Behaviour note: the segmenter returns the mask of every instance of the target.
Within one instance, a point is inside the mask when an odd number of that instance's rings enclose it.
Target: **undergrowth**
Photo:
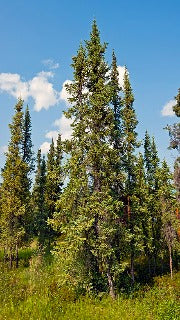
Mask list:
[[[172,280],[168,275],[155,278],[153,286],[148,285],[144,285],[128,293],[120,293],[114,301],[104,293],[99,294],[99,296],[78,296],[72,287],[63,285],[61,286],[59,271],[57,265],[48,258],[48,262],[40,255],[33,255],[29,253],[24,253],[24,257],[26,262],[26,267],[22,262],[19,269],[8,270],[1,261],[0,274],[0,320],[18,320],[22,319],[26,320],[54,320],[58,319],[67,320],[89,320],[93,319],[100,320],[118,319],[125,320],[137,319],[142,320],[160,320],[171,320],[180,319],[180,305],[179,301],[180,285],[180,272],[175,273]],[[27,266],[27,257],[29,257],[29,266]]]

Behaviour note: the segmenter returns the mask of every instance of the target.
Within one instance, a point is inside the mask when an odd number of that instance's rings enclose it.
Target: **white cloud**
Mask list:
[[[28,83],[26,82],[21,81],[20,75],[16,74],[8,73],[1,73],[0,76],[0,90],[4,91],[16,98],[21,97],[24,99],[27,99],[29,92]]]
[[[34,99],[35,103],[34,108],[36,111],[40,111],[42,108],[47,109],[51,106],[52,106],[58,103],[59,99],[59,92],[58,92],[53,88],[53,84],[48,79],[53,77],[53,73],[51,72],[45,72],[43,71],[39,73],[33,79],[29,81],[29,96],[30,96]]]
[[[170,101],[166,103],[163,107],[161,111],[161,114],[164,116],[174,116],[175,114],[172,108],[176,103],[176,101],[174,100],[170,100]]]
[[[34,100],[35,104],[34,105],[34,109],[39,112],[42,108],[47,109],[52,106],[58,103],[60,99],[60,93],[53,88],[53,84],[48,80],[55,75],[51,72],[46,72],[42,71],[32,78],[32,80],[26,81],[21,80],[21,76],[17,74],[7,73],[0,73],[0,90],[9,94],[16,98],[16,99],[20,97],[26,101],[30,96]]]
[[[6,145],[0,147],[0,152],[4,154],[5,153],[8,151],[8,146]]]
[[[119,86],[123,89],[124,85],[124,76],[126,68],[125,66],[119,66],[121,65],[117,66],[117,70],[119,74],[118,79]],[[107,76],[110,76],[111,74],[111,70],[110,70],[107,72]]]
[[[51,70],[59,68],[59,63],[57,63],[52,59],[46,59],[42,61],[42,63],[45,67],[46,66]]]
[[[72,121],[71,119],[67,119],[64,114],[58,119],[56,121],[55,119],[54,126],[58,127],[59,130],[57,131],[61,133],[62,140],[70,139],[72,134],[72,129],[71,125]]]
[[[125,66],[118,66],[117,68],[119,75],[119,80],[118,78],[119,82],[118,80],[119,84],[119,85],[122,89],[124,86],[124,80],[125,68],[126,70]]]
[[[50,131],[46,133],[45,137],[52,140],[52,138],[55,142],[57,140],[59,132],[57,131]]]
[[[46,141],[40,146],[41,152],[43,154],[49,153],[48,152],[50,148],[50,143]]]
[[[43,109],[47,109],[46,110],[62,101],[67,105],[69,104],[68,98],[70,98],[70,94],[66,91],[66,84],[70,84],[73,82],[70,80],[65,80],[60,91],[56,90],[53,85],[52,80],[55,74],[51,71],[47,72],[41,71],[34,76],[31,80],[26,81],[22,80],[21,76],[19,74],[5,73],[0,73],[0,90],[7,93],[12,96],[16,98],[16,99],[20,97],[24,100],[28,100],[28,98],[32,98],[34,101],[34,108],[37,112]],[[119,78],[119,85],[123,88],[123,83],[125,68],[124,66],[118,66]],[[49,59],[44,61],[48,64],[53,64],[53,60]],[[88,93],[87,89],[84,93]]]
[[[57,126],[57,130],[53,130],[46,133],[45,137],[51,140],[53,139],[56,146],[56,142],[59,134],[61,134],[61,137],[62,141],[63,141],[67,139],[71,139],[72,131],[71,125],[72,121],[71,119],[67,119],[63,113],[62,116],[60,118],[55,120],[53,124],[56,128]],[[50,142],[45,141],[40,147],[43,154],[46,154],[49,150],[50,146]]]
[[[64,82],[62,86],[62,89],[60,93],[60,99],[64,101],[66,101],[64,102],[68,105],[69,103],[68,98],[70,98],[70,95],[67,91],[65,85],[67,84],[71,84],[72,82],[71,80],[68,80],[64,81]]]

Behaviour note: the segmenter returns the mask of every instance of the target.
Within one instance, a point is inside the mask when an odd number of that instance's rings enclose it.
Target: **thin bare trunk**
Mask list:
[[[134,255],[132,251],[131,253],[131,275],[132,283],[133,285],[135,281],[134,274]]]
[[[127,208],[128,222],[130,220],[131,216],[130,202],[130,198],[128,195],[127,199],[128,205],[127,203]]]
[[[6,248],[4,246],[4,265],[6,262]]]
[[[18,245],[16,243],[16,267],[17,269],[19,265],[19,261],[18,250]]]
[[[110,273],[108,269],[107,275],[108,279],[109,293],[112,299],[115,299],[115,293],[114,286],[111,274]]]
[[[154,269],[153,270],[155,276],[156,274],[156,257],[155,253],[153,259],[154,265]]]
[[[151,275],[151,266],[150,257],[148,255],[148,267],[149,275]]]
[[[171,246],[169,246],[169,263],[170,269],[171,279],[173,278],[173,274],[172,271],[173,273],[172,259],[172,253]]]
[[[12,269],[12,265],[13,259],[12,249],[10,249],[9,262],[9,268]]]

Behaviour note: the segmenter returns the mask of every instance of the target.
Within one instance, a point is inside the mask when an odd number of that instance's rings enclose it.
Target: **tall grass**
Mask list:
[[[175,274],[172,281],[169,276],[156,277],[153,287],[146,285],[129,294],[121,293],[114,302],[105,293],[98,297],[82,296],[78,298],[72,287],[60,286],[59,271],[55,263],[46,263],[41,255],[31,255],[29,252],[29,266],[25,268],[22,262],[20,269],[9,270],[1,267],[0,274],[0,320],[18,320],[22,319],[26,320],[54,320],[58,319],[67,320],[89,320],[93,319],[100,320],[112,319],[125,320],[137,319],[142,320],[148,319],[153,320],[171,320],[180,319],[180,305],[179,301],[180,285],[180,272]]]

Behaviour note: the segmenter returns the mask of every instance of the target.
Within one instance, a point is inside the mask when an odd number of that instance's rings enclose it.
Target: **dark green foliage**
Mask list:
[[[109,105],[111,99],[107,73],[108,67],[104,57],[106,45],[100,43],[100,38],[96,23],[94,21],[89,41],[86,41],[86,48],[80,47],[77,54],[76,58],[73,58],[74,78],[73,84],[67,87],[72,96],[71,101],[73,105],[66,114],[69,117],[74,118],[73,127],[73,136],[69,145],[70,157],[67,163],[67,168],[69,175],[69,181],[58,204],[59,213],[54,216],[53,226],[59,226],[63,235],[63,241],[71,250],[70,255],[76,253],[76,261],[74,264],[82,263],[86,276],[89,274],[87,279],[95,289],[99,290],[103,281],[107,278],[104,285],[107,285],[114,296],[113,279],[114,267],[117,261],[113,244],[118,226],[116,222],[118,212],[122,202],[118,200],[114,201],[112,193],[112,186],[115,180],[115,163],[118,162],[118,152],[111,147],[114,127],[114,115],[112,110]]]
[[[62,167],[62,152],[63,152],[62,148],[61,135],[59,135],[57,141],[57,145],[55,148],[53,139],[52,142],[50,146],[50,149],[47,155],[46,170],[47,174],[46,175],[45,199],[45,203],[47,212],[47,221],[52,218],[55,211],[56,205],[57,200],[59,199],[62,192],[62,187],[63,183],[62,182],[63,178]],[[46,237],[49,243],[49,246],[56,234],[52,228],[52,227],[49,223],[48,225],[48,229],[46,232]]]
[[[46,182],[46,165],[45,158],[41,156],[41,150],[38,150],[37,159],[37,166],[35,176],[35,182],[33,187],[32,198],[32,203],[34,219],[34,231],[35,233],[38,237],[39,245],[42,246],[45,244],[46,237],[46,233],[48,229],[47,220],[48,217],[46,204],[45,200]]]
[[[32,149],[33,147],[31,137],[31,119],[28,106],[27,105],[25,112],[23,124],[23,132],[22,151],[22,156],[23,160],[29,167],[29,173],[31,173],[33,171],[34,167],[34,161],[33,154],[34,154]]]
[[[8,146],[8,151],[6,154],[6,162],[3,170],[2,171],[2,176],[3,180],[1,188],[1,240],[10,260],[10,267],[12,267],[12,263],[13,255],[17,254],[16,255],[16,265],[18,265],[18,249],[22,244],[23,240],[25,236],[25,226],[27,203],[27,189],[23,187],[28,185],[28,180],[28,165],[23,161],[22,154],[23,128],[23,114],[22,109],[23,105],[23,101],[20,99],[15,107],[15,114],[13,118],[12,124],[9,125],[11,133],[11,139]]]
[[[163,246],[165,245],[169,252],[169,264],[171,275],[172,279],[173,262],[172,258],[174,250],[178,244],[177,240],[177,236],[178,222],[175,214],[177,206],[176,196],[174,192],[175,188],[173,184],[173,176],[170,172],[169,168],[165,160],[164,160],[160,169],[158,173],[159,189],[158,187],[159,205],[159,210],[161,214],[161,223],[159,226],[162,234],[161,245]],[[161,247],[161,255],[163,253]]]
[[[158,206],[159,200],[158,189],[159,191],[159,179],[158,175],[159,169],[159,160],[155,143],[154,138],[151,139],[147,131],[146,131],[145,135],[144,144],[144,159],[146,171],[146,180],[148,191],[148,215],[150,223],[148,228],[149,232],[149,255],[148,253],[149,265],[153,263],[153,272],[156,273],[156,266],[158,254],[161,249],[161,213]],[[149,267],[149,272],[152,272],[150,268]]]

